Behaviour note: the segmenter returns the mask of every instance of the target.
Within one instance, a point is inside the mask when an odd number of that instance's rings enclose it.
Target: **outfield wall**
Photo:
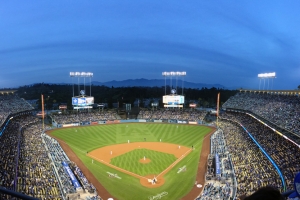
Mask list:
[[[179,120],[172,119],[170,120],[158,120],[150,119],[152,120],[142,119],[132,119],[128,120],[109,120],[91,121],[87,121],[77,122],[65,124],[59,124],[55,122],[52,123],[52,126],[58,128],[66,127],[83,126],[92,125],[107,124],[111,124],[128,123],[145,123],[149,122],[156,123],[164,123],[191,124],[195,125],[200,124],[205,124],[201,121],[197,121]]]

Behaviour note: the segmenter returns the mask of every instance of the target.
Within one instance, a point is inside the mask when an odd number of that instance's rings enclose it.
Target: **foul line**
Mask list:
[[[59,139],[55,138],[57,140],[58,140],[63,143],[67,144],[67,145],[72,147],[87,155],[87,156],[92,158],[106,165],[118,170],[127,174],[132,175],[139,178],[144,178],[148,180],[148,178],[134,173],[118,167],[102,160],[101,160],[98,158],[88,154],[86,154],[86,151],[84,151],[78,148],[63,141]],[[165,173],[165,171],[166,171],[173,168],[173,167],[185,157],[185,155],[191,151],[191,149],[190,149],[181,156],[174,162],[164,170],[156,177],[158,177]]]
[[[76,149],[79,150],[81,153],[86,154],[86,151],[82,150],[82,149],[80,149],[72,145],[69,144],[62,140],[57,138],[54,138],[55,140],[60,141],[61,143],[67,144],[69,146]],[[53,137],[52,137],[53,138]]]
[[[93,158],[98,161],[102,163],[106,164],[106,165],[118,170],[127,174],[135,176],[135,177],[149,179],[147,178],[134,173],[118,167],[102,160],[101,160],[98,158],[91,155],[87,155],[92,158]]]
[[[98,161],[99,162],[111,167],[127,174],[140,178],[144,178],[148,180],[148,178],[143,176],[141,176],[132,172],[129,171],[111,164],[91,155],[87,154],[87,156],[92,158]],[[158,177],[165,173],[167,170],[171,169],[187,155],[185,154],[187,154],[192,150],[190,149],[187,151],[174,162],[164,170],[158,175],[155,177]]]
[[[186,152],[174,162],[168,167],[160,173],[157,177],[158,177],[164,173],[165,171],[169,170],[169,167],[171,169],[172,168],[185,157],[185,155],[191,151],[191,149],[190,149]]]

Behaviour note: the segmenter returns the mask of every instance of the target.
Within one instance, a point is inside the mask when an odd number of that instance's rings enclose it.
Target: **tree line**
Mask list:
[[[95,103],[106,103],[111,109],[114,103],[118,103],[119,105],[128,104],[134,106],[134,102],[138,99],[142,108],[144,100],[149,99],[153,101],[157,99],[160,106],[162,106],[162,96],[165,95],[165,86],[157,87],[112,87],[91,85],[93,86],[85,86],[86,94],[89,95],[91,89],[91,96],[94,96]],[[74,92],[74,96],[79,96],[79,91],[84,89],[84,85],[74,86],[70,84],[54,84],[36,83],[38,84],[27,85],[19,87],[17,91],[18,96],[27,100],[32,100],[37,99],[41,106],[41,94],[44,94],[44,102],[49,110],[58,105],[65,104],[70,108],[72,107],[72,102],[73,90]],[[220,93],[220,103],[221,105],[231,96],[237,93],[237,90],[230,90],[222,88],[216,88],[203,88],[199,89],[189,88],[178,88],[178,94],[183,94],[185,97],[185,101],[188,107],[188,103],[196,103],[200,106],[205,107],[215,107],[217,102],[217,94]],[[171,87],[166,88],[166,93],[170,95]]]

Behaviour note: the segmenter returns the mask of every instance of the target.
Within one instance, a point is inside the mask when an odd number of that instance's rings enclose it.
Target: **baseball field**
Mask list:
[[[57,138],[72,161],[76,158],[82,163],[88,172],[83,171],[89,180],[91,178],[97,179],[103,189],[97,187],[99,195],[107,199],[107,193],[104,189],[108,191],[110,197],[121,200],[144,199],[171,199],[173,200],[180,199],[190,192],[195,185],[200,157],[200,154],[205,136],[212,131],[212,128],[204,126],[190,125],[147,123],[127,123],[123,124],[119,124],[88,126],[58,129],[50,133],[53,137]],[[67,150],[66,146],[71,149]]]

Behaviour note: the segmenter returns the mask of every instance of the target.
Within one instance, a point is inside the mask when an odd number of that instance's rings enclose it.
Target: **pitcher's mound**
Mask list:
[[[145,164],[150,162],[152,161],[148,158],[145,159],[143,158],[139,160],[139,162]]]
[[[140,181],[141,185],[142,185],[149,188],[156,188],[162,186],[165,182],[164,178],[162,177],[164,176],[160,176],[156,178],[157,180],[158,181],[154,184],[153,185],[151,180],[156,176],[154,175],[149,175],[145,176],[146,177],[140,179]]]

